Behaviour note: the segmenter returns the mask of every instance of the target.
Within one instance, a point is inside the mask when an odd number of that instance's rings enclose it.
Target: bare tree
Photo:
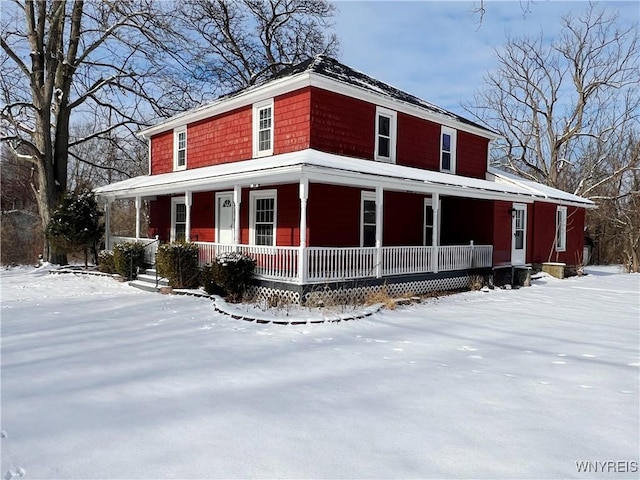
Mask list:
[[[43,227],[47,226],[52,211],[61,195],[67,190],[69,158],[77,155],[77,148],[85,142],[104,137],[121,128],[135,130],[144,117],[140,102],[151,100],[145,81],[155,72],[145,58],[157,41],[153,36],[161,16],[152,2],[144,0],[122,2],[49,0],[45,1],[16,1],[12,3],[2,2],[2,33],[0,37],[2,74],[0,86],[4,103],[1,112],[3,142],[10,146],[19,159],[34,167],[35,177],[32,183]],[[72,120],[87,116],[109,118],[110,122],[95,123],[96,129],[81,137],[72,137]],[[48,258],[54,263],[66,262],[66,253],[51,247]]]
[[[619,198],[636,198],[638,185],[631,181],[639,167],[638,156],[631,154],[638,139],[638,121],[640,117],[640,46],[638,38],[638,25],[621,20],[617,14],[591,4],[582,15],[561,17],[562,33],[552,42],[543,36],[510,38],[504,47],[496,51],[499,68],[486,75],[486,86],[476,94],[473,105],[465,105],[466,111],[502,135],[502,140],[496,144],[492,154],[493,163],[521,176],[593,199],[601,204],[606,201],[619,202]],[[623,211],[613,207],[610,211],[622,223]],[[621,148],[630,141],[629,148]]]
[[[287,67],[319,54],[337,55],[339,46],[337,36],[329,32],[335,7],[325,0],[185,0],[177,14],[177,22],[181,24],[187,38],[177,38],[183,45],[188,44],[188,60],[184,63],[190,66],[191,80],[197,81],[204,98],[225,93],[255,84]],[[190,97],[195,102],[203,99]]]

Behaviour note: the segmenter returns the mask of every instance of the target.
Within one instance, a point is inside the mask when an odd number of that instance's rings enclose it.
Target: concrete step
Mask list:
[[[159,288],[156,288],[155,284],[155,280],[153,283],[151,283],[141,280],[133,280],[129,282],[128,282],[130,286],[146,291],[155,293],[159,292]]]
[[[142,273],[137,275],[137,280],[147,283],[151,284],[155,287],[156,281],[156,277],[155,273],[148,273],[148,269],[146,273]],[[158,286],[169,286],[169,282],[168,279],[162,277],[158,277]]]

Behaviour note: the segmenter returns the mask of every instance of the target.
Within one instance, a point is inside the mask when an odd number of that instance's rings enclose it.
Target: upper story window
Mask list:
[[[566,243],[567,221],[567,207],[558,206],[556,212],[556,240],[555,244],[556,248],[556,251],[561,252],[566,251]]]
[[[456,169],[456,130],[448,127],[442,126],[441,131],[440,154],[440,169],[442,172],[455,173]]]
[[[274,130],[273,113],[274,113],[273,102],[273,98],[253,105],[253,156],[256,157],[271,155],[273,154]]]
[[[186,169],[187,155],[187,133],[186,126],[174,130],[174,170],[181,170]]]
[[[397,123],[397,112],[380,107],[376,107],[375,142],[375,161],[381,161],[395,163],[396,149]]]

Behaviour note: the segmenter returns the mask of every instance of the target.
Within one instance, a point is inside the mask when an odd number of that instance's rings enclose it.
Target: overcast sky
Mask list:
[[[554,36],[559,32],[559,16],[570,12],[583,13],[589,4],[584,1],[539,1],[527,4],[523,1],[485,1],[486,12],[480,26],[472,10],[480,2],[464,1],[369,1],[333,1],[338,10],[335,29],[342,46],[340,60],[351,67],[442,107],[464,115],[459,103],[472,100],[474,89],[483,83],[483,74],[497,66],[494,50],[504,44],[507,35],[516,37],[524,34]],[[640,2],[636,0],[624,1],[603,1],[600,5],[619,12],[623,21],[640,21]],[[529,12],[523,12],[528,4]]]

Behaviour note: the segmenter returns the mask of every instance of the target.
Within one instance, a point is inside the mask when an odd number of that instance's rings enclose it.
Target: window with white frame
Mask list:
[[[423,246],[433,246],[434,217],[433,214],[433,202],[431,198],[427,198],[424,202],[424,229]]]
[[[457,134],[456,130],[442,125],[441,130],[440,155],[440,169],[442,172],[455,173],[456,167],[456,144]]]
[[[361,228],[360,243],[362,247],[374,247],[376,244],[376,196],[374,192],[363,191],[361,197]]]
[[[567,221],[567,207],[558,206],[556,212],[556,251],[561,252],[566,250],[566,243]]]
[[[185,202],[183,198],[172,198],[171,223],[171,228],[170,241],[173,242],[185,240],[186,236],[187,212]]]
[[[277,190],[261,190],[250,192],[250,243],[254,245],[276,246],[277,204]]]
[[[273,151],[274,135],[274,117],[273,98],[266,101],[254,104],[253,109],[253,157],[272,155]]]
[[[181,170],[186,169],[187,157],[187,132],[186,127],[182,127],[174,130],[174,170]]]
[[[396,149],[397,123],[397,112],[380,107],[376,107],[375,142],[375,160],[380,161],[395,163]]]

